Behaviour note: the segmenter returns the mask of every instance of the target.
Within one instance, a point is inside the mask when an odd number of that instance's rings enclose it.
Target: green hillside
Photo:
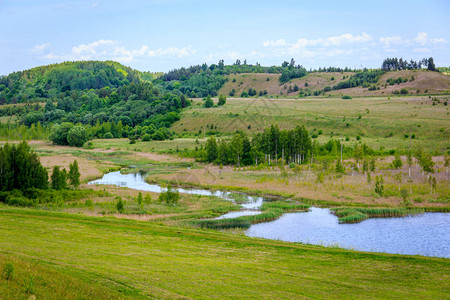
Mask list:
[[[384,73],[375,83],[371,83],[366,86],[360,86],[335,90],[332,88],[341,83],[347,81],[356,72],[312,72],[301,78],[292,79],[282,85],[279,80],[280,74],[258,74],[252,73],[227,75],[225,83],[217,93],[231,97],[241,97],[242,93],[247,92],[251,89],[255,89],[258,96],[281,98],[295,98],[303,96],[315,96],[315,92],[320,92],[320,96],[329,96],[340,97],[347,95],[360,97],[367,96],[389,96],[399,94],[402,89],[406,89],[409,94],[446,94],[450,93],[450,76],[443,73],[421,70],[404,70],[400,71],[392,71]],[[388,80],[396,80],[392,86]]]
[[[444,298],[449,294],[449,263],[447,259],[366,253],[345,250],[259,239],[225,233],[159,225],[152,223],[64,214],[2,207],[0,211],[0,235],[2,242],[0,257],[0,266],[2,270],[8,262],[14,267],[14,275],[9,281],[0,276],[0,292],[2,299],[35,297],[39,299],[58,298],[70,299],[91,298],[101,299],[120,298],[252,298],[264,299],[285,298],[415,298],[429,299]]]

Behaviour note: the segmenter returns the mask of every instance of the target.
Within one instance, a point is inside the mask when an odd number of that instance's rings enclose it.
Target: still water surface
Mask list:
[[[312,207],[310,211],[305,213],[287,213],[275,221],[253,225],[245,232],[248,236],[287,241],[329,246],[333,246],[364,251],[406,254],[415,254],[450,258],[450,215],[445,213],[427,213],[411,217],[395,218],[378,218],[370,219],[354,224],[339,224],[337,217],[330,213],[328,209]]]
[[[365,251],[407,254],[415,254],[450,258],[450,214],[442,213],[426,213],[418,216],[401,218],[388,218],[370,219],[354,224],[339,224],[337,217],[330,213],[328,209],[312,207],[309,212],[287,213],[275,221],[253,225],[245,232],[249,236],[287,241],[339,247]],[[88,184],[110,184],[139,190],[160,193],[166,189],[158,185],[146,183],[141,174],[122,174],[118,171],[105,174],[102,179],[92,181]],[[218,218],[233,218],[245,215],[252,215],[260,213],[259,209],[265,199],[261,197],[245,196],[247,200],[240,204],[244,211],[231,212]],[[234,201],[233,197],[236,193],[198,189],[190,189],[176,188],[181,193],[209,196],[216,196],[227,200]]]

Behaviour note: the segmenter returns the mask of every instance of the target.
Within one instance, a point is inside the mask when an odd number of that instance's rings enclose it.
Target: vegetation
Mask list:
[[[26,142],[22,142],[18,146],[14,145],[10,146],[8,143],[0,148],[0,191],[11,191],[16,189],[23,191],[34,188],[41,189],[46,189],[48,182],[48,174],[45,168],[41,164],[37,155],[29,147]]]
[[[203,152],[201,151],[195,155],[199,157],[203,157],[205,161],[225,165],[229,164],[244,165],[248,165],[266,163],[270,164],[273,160],[276,164],[280,158],[284,162],[302,163],[310,157],[312,153],[312,143],[308,133],[304,127],[298,126],[293,130],[288,130],[280,131],[278,126],[272,125],[270,128],[266,128],[263,133],[257,134],[251,141],[242,131],[234,134],[230,142],[227,142],[223,140],[217,143],[214,137],[210,137]]]
[[[0,294],[6,298],[35,296],[39,298],[77,298],[92,297],[97,299],[150,297],[161,298],[183,297],[200,298],[205,296],[234,298],[244,295],[257,298],[280,298],[284,295],[331,298],[365,297],[382,298],[387,297],[408,298],[420,296],[427,298],[445,298],[449,291],[447,280],[449,263],[446,259],[365,253],[355,251],[256,239],[224,233],[158,225],[153,223],[7,208],[2,208],[0,212],[2,244],[1,268],[8,262],[14,266],[15,274],[12,280],[0,279]],[[27,293],[23,278],[32,276],[34,283],[33,293]],[[253,284],[249,285],[247,280],[249,268],[252,268]],[[284,273],[273,276],[266,275],[280,270]],[[49,234],[55,237],[51,242],[48,238]],[[190,282],[197,282],[193,290]],[[130,257],[129,253],[140,253]]]
[[[424,67],[431,71],[435,71],[436,70],[433,58],[431,56],[429,59],[425,58],[419,61],[410,60],[409,62],[406,60],[395,58],[388,58],[383,61],[382,66],[382,70],[386,71],[405,70],[411,70],[422,69],[422,67]]]
[[[170,137],[166,130],[171,124],[179,119],[179,113],[181,109],[189,104],[184,95],[156,87],[153,83],[141,79],[141,73],[112,62],[68,62],[60,64],[41,67],[22,72],[13,73],[0,79],[0,103],[28,103],[20,111],[8,109],[1,111],[7,115],[16,115],[20,112],[20,122],[27,126],[45,126],[52,127],[50,138],[54,143],[61,145],[82,146],[86,140],[96,137],[101,138],[109,133],[114,137],[133,137],[137,138],[147,133],[155,140],[165,139]],[[30,105],[34,102],[44,102],[45,106],[37,105]]]
[[[423,213],[424,211],[420,209],[396,208],[360,208],[362,207],[354,208],[350,208],[344,207],[342,208],[336,208],[332,210],[339,219],[339,223],[357,223],[362,221],[368,218],[375,218],[398,217],[403,217]]]

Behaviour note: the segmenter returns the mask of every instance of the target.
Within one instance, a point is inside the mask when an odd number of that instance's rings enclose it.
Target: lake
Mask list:
[[[330,213],[329,209],[312,207],[309,212],[287,213],[274,221],[252,225],[246,232],[247,236],[328,246],[335,246],[363,251],[446,257],[450,259],[450,214],[444,213],[425,213],[417,216],[397,218],[375,218],[366,220],[360,223],[352,224],[339,224],[337,217]],[[118,171],[106,174],[100,179],[89,182],[89,184],[108,184],[140,190],[161,193],[165,188],[155,184],[148,184],[141,174],[122,174]],[[252,215],[260,213],[259,208],[267,198],[245,195],[246,202],[239,203],[244,210],[228,213],[218,218],[234,218],[246,215]],[[201,189],[195,189],[175,188],[181,193],[218,197],[235,202],[233,195],[237,194],[226,191],[213,191]]]

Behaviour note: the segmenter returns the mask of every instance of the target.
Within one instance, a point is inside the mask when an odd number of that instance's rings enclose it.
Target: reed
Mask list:
[[[261,208],[262,211],[265,211],[273,209],[280,209],[286,212],[299,211],[307,211],[310,207],[310,205],[296,202],[277,201],[274,201],[270,202],[264,202]]]
[[[331,210],[339,219],[339,223],[357,223],[369,218],[378,218],[399,217],[403,217],[413,215],[420,214],[425,211],[422,209],[396,208],[355,208],[346,207],[342,208],[335,208]]]
[[[251,224],[255,224],[274,220],[280,217],[284,212],[283,210],[279,209],[272,209],[257,215],[243,216],[235,218],[225,219],[215,219],[197,220],[189,221],[188,224],[189,225],[202,228],[215,229],[243,228],[244,229],[248,228]]]

